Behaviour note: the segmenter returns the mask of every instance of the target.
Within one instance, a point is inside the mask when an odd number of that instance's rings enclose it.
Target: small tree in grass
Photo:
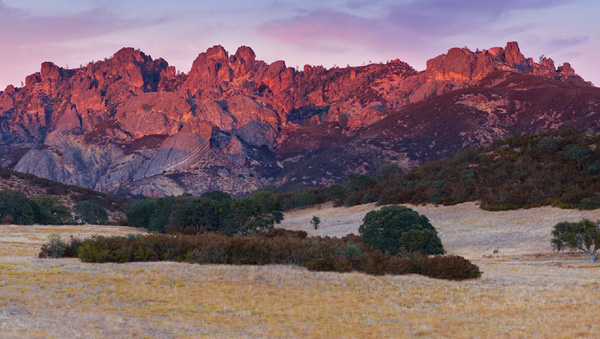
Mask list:
[[[597,256],[597,252],[600,247],[600,231],[599,222],[593,222],[587,219],[584,219],[579,222],[561,222],[556,224],[552,232],[552,244],[555,249],[559,251],[566,249],[582,251],[588,255],[591,263],[595,263]]]
[[[313,216],[310,222],[312,226],[313,226],[315,230],[318,229],[319,226],[321,221],[319,217],[315,216]]]

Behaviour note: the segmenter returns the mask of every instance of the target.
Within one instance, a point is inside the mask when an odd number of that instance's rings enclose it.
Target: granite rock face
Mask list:
[[[483,144],[508,134],[578,123],[581,128],[599,129],[595,115],[600,105],[598,90],[578,76],[568,62],[556,69],[552,59],[542,57],[538,63],[522,55],[516,41],[504,46],[474,52],[464,48],[455,48],[428,61],[426,70],[419,72],[400,60],[357,67],[331,68],[305,65],[302,69],[289,67],[282,60],[268,64],[258,59],[251,48],[242,45],[232,56],[221,46],[214,46],[197,56],[188,74],[179,73],[163,59],[154,59],[138,50],[124,47],[110,58],[75,69],[66,69],[45,61],[40,71],[27,77],[24,88],[7,87],[0,95],[0,165],[55,180],[108,192],[154,196],[201,192],[217,189],[243,195],[264,184],[327,184],[341,180],[350,172],[373,173],[381,163],[394,162],[406,167],[454,153],[465,147]],[[540,88],[554,97],[539,93]]]

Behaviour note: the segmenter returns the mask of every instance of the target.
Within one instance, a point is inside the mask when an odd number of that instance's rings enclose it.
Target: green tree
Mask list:
[[[319,217],[315,216],[314,215],[310,221],[311,225],[313,226],[315,230],[317,230],[319,226],[321,221]]]
[[[355,192],[363,190],[373,185],[375,181],[371,176],[362,174],[352,174],[347,176],[347,180],[345,184],[350,192]]]
[[[589,256],[590,263],[594,263],[596,261],[598,248],[600,247],[600,229],[599,225],[600,221],[594,222],[587,219],[584,219],[579,222],[561,222],[556,224],[552,232],[552,244],[554,248],[559,251],[566,249],[582,251]]]
[[[108,222],[108,216],[106,210],[96,202],[92,200],[84,200],[77,203],[74,207],[75,212],[82,221],[88,224],[102,224]]]
[[[582,161],[590,156],[591,152],[587,147],[583,147],[575,144],[570,144],[566,146],[560,153],[561,157],[565,160],[575,161],[577,168],[580,169],[582,168]]]
[[[396,164],[392,163],[384,165],[383,165],[378,169],[376,179],[379,180],[389,180],[396,175],[401,173],[403,172],[401,168]]]
[[[227,202],[231,201],[232,198],[230,194],[220,191],[216,190],[214,191],[210,191],[202,194],[200,198],[210,199],[214,201],[221,202]]]
[[[36,222],[36,218],[35,208],[39,209],[32,200],[28,199],[23,193],[10,190],[2,190],[0,193],[0,221],[3,223],[11,223],[21,225],[29,225]]]
[[[233,218],[228,223],[227,227],[231,230],[228,234],[233,234],[237,233],[246,234],[254,231],[272,229],[276,223],[279,224],[283,219],[283,215],[280,211],[274,210],[269,211],[273,206],[269,207],[262,204],[264,202],[258,202],[250,198],[241,200],[233,199],[232,206]]]
[[[59,199],[55,196],[47,195],[36,195],[33,199],[36,204],[41,208],[43,214],[45,214],[45,218],[47,218],[47,222],[53,224],[65,224],[74,222],[70,209],[66,206],[61,203]]]
[[[316,204],[316,195],[310,192],[297,192],[292,195],[291,200],[292,204],[294,208],[302,207]]]
[[[435,229],[426,217],[411,209],[401,206],[387,206],[378,211],[372,211],[366,214],[363,220],[363,224],[359,228],[359,232],[363,239],[363,242],[372,248],[385,252],[396,254],[400,252],[400,239],[405,241],[416,238],[425,238],[433,244],[427,243],[423,245],[414,247],[419,247],[427,254],[443,254],[444,251]],[[403,237],[404,233],[413,230],[424,232],[429,230],[435,236],[412,233]],[[402,244],[406,247],[406,242]]]
[[[135,227],[144,228],[148,229],[149,231],[166,232],[169,225],[169,218],[172,212],[173,206],[176,198],[170,197],[164,198],[150,198],[134,203],[129,209],[126,214],[128,224]]]
[[[222,200],[218,201],[208,198],[198,198],[182,196],[177,198],[173,211],[171,224],[174,226],[184,227],[191,226],[198,230],[219,231],[223,231],[224,222],[231,216],[231,211],[230,200]]]
[[[256,191],[249,197],[255,205],[257,205],[261,213],[268,213],[274,211],[279,210],[279,204],[277,199],[272,192],[266,191]]]
[[[410,253],[417,252],[431,254],[444,254],[443,246],[436,232],[429,229],[412,229],[402,233],[398,240],[399,247],[400,251],[404,251]]]
[[[346,196],[347,192],[345,187],[341,185],[337,184],[335,184],[326,188],[324,192],[324,195],[327,201],[342,201],[342,199]]]

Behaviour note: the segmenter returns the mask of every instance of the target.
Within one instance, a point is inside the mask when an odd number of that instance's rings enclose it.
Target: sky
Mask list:
[[[60,66],[72,68],[109,57],[122,47],[136,47],[155,58],[162,57],[182,72],[188,72],[197,55],[213,45],[221,44],[233,55],[239,46],[251,46],[259,59],[269,62],[284,60],[288,66],[321,65],[327,67],[365,64],[400,59],[418,70],[424,70],[427,60],[443,53],[453,47],[467,47],[473,50],[505,45],[509,41],[518,41],[524,55],[537,61],[541,55],[552,58],[557,66],[568,61],[583,78],[600,87],[600,22],[597,18],[600,11],[600,0],[342,0],[304,0],[300,1],[278,0],[163,1],[153,0],[0,0],[0,92],[10,83],[20,87],[26,76],[39,71],[41,62],[51,61]]]

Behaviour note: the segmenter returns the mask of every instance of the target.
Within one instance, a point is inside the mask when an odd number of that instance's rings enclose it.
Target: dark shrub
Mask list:
[[[376,196],[372,193],[370,192],[368,192],[364,194],[361,199],[361,204],[366,204],[374,202],[377,200]]]
[[[377,174],[376,179],[379,180],[388,180],[392,179],[395,175],[401,174],[403,171],[398,165],[394,163],[390,163],[390,164],[383,165],[377,170]]]
[[[345,272],[352,272],[353,268],[352,262],[347,259],[343,257],[335,256],[324,258],[315,259],[309,262],[304,266],[311,271],[322,271]]]
[[[290,231],[280,232],[272,230],[248,236],[230,237],[220,233],[208,232],[192,235],[170,235],[160,234],[117,236],[108,237],[96,236],[82,241],[72,238],[69,244],[54,241],[42,247],[41,257],[47,257],[51,253],[58,253],[63,256],[78,256],[82,261],[89,262],[171,261],[182,261],[196,263],[232,264],[241,265],[289,264],[302,265],[313,271],[325,271],[348,272],[354,270],[374,275],[418,273],[438,278],[458,280],[479,277],[480,273],[477,267],[460,257],[432,257],[412,254],[407,258],[403,258],[371,249],[362,243],[359,236],[350,235],[341,239],[326,237],[305,238],[303,233]],[[50,251],[53,247],[57,251]]]
[[[359,257],[359,271],[369,274],[374,275],[384,275],[386,272],[385,257],[380,251],[376,250],[367,255],[363,255]]]
[[[307,232],[303,231],[296,231],[279,228],[274,228],[257,234],[267,238],[282,237],[289,237],[301,239],[305,239],[307,236]]]
[[[418,272],[417,273],[433,278],[439,279],[456,280],[460,280],[475,279],[481,277],[481,272],[478,267],[462,257],[453,255],[446,256],[435,256],[431,257],[421,256],[417,256],[415,260]]]
[[[139,201],[133,204],[126,213],[127,220],[128,224],[134,227],[143,228],[148,228],[149,222],[151,217],[153,213],[157,208],[157,204],[156,199],[147,199],[145,200]]]

